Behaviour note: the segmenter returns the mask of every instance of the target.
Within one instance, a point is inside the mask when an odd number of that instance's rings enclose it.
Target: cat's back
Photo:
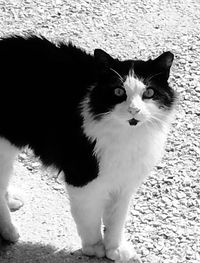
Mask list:
[[[52,43],[46,39],[34,36],[30,36],[26,38],[18,36],[12,36],[0,39],[0,50],[1,62],[0,66],[2,69],[9,65],[10,73],[13,67],[18,65],[18,68],[15,69],[17,72],[19,67],[25,70],[27,69],[27,65],[30,69],[38,63],[37,66],[40,67],[42,61],[45,62],[45,58],[55,59],[56,55],[58,51],[57,47]],[[46,66],[48,65],[46,62]]]
[[[19,81],[23,82],[23,80],[28,81],[30,85],[40,79],[41,82],[44,78],[47,84],[49,79],[53,80],[53,76],[59,76],[61,77],[64,70],[69,71],[71,62],[73,58],[70,52],[65,52],[60,48],[53,43],[42,37],[32,36],[26,37],[28,38],[17,36],[12,36],[0,40],[0,54],[1,60],[0,67],[2,74],[3,79],[8,83],[14,79],[15,79],[15,82]],[[65,51],[68,49],[73,49],[71,45],[65,44]],[[5,78],[9,75],[14,77],[12,78]],[[54,72],[52,76],[51,74]]]
[[[0,110],[4,110],[9,103],[10,112],[7,112],[7,117],[13,117],[13,121],[18,117],[16,109],[23,112],[31,118],[37,118],[38,121],[43,118],[58,119],[58,115],[62,118],[63,113],[67,114],[71,108],[73,112],[84,95],[86,87],[91,83],[90,78],[91,72],[89,71],[93,68],[93,57],[70,43],[58,43],[57,45],[42,37],[32,36],[23,37],[17,36],[11,36],[0,40],[0,71],[1,83],[0,87],[1,97],[4,98],[0,106]]]
[[[45,79],[45,83],[50,84],[56,79],[57,83],[58,83],[64,80],[70,84],[78,80],[77,73],[81,78],[81,72],[86,73],[84,69],[92,70],[94,67],[94,58],[81,49],[75,46],[70,42],[66,43],[60,42],[56,44],[51,42],[45,38],[32,35],[26,37],[16,36],[12,36],[0,39],[0,61],[1,77],[9,82],[15,79],[15,82],[19,81],[28,80],[30,85],[34,82]],[[9,75],[13,75],[13,78],[5,78]]]

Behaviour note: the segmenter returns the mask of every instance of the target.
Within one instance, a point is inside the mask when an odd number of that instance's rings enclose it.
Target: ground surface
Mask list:
[[[162,51],[169,50],[175,53],[175,62],[172,70],[171,85],[180,93],[177,116],[170,133],[163,160],[146,181],[140,188],[132,201],[130,214],[126,226],[127,237],[133,244],[144,263],[200,263],[200,257],[200,35],[200,0],[141,0],[113,0],[109,1],[85,0],[53,0],[32,0],[16,1],[0,0],[0,36],[11,34],[39,33],[54,41],[59,40],[71,41],[91,52],[95,48],[101,48],[120,58],[132,58],[136,57],[145,59],[159,55]],[[55,172],[43,170],[37,160],[31,158],[31,153],[24,152],[17,160],[12,184],[14,188],[19,188],[25,200],[25,204],[22,209],[12,214],[14,220],[19,227],[21,236],[20,241],[15,245],[0,249],[0,262],[8,263],[49,262],[55,263],[74,262],[109,262],[105,260],[84,257],[79,250],[80,244],[73,221],[70,214],[68,200],[61,183],[54,178]],[[23,112],[19,112],[19,117]]]

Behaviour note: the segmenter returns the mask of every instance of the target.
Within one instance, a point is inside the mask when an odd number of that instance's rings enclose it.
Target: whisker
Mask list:
[[[123,78],[122,77],[118,72],[111,68],[109,69],[114,72],[116,75],[117,73],[117,75],[119,78],[121,82],[123,82]]]
[[[166,122],[154,116],[153,118],[152,116],[152,123],[156,124],[158,126],[156,127],[160,127],[160,125],[165,126],[166,124]]]
[[[150,121],[149,119],[146,123],[145,121],[145,124],[148,130],[149,129],[153,127],[151,126],[155,126],[155,124],[151,118]],[[156,126],[157,126],[157,125],[156,124]]]
[[[103,113],[95,114],[96,115],[92,117],[98,118],[105,117],[111,112],[107,112]]]
[[[160,119],[155,116],[152,116],[146,123],[148,128],[150,126],[148,125],[154,126],[155,128],[158,127],[156,128],[161,128],[166,125],[166,122]]]
[[[149,81],[156,76],[163,74],[164,71],[160,72],[151,76],[152,77],[147,78],[147,81]]]

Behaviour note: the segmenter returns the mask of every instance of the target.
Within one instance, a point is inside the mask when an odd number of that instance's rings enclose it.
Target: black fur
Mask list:
[[[94,144],[90,144],[81,129],[82,122],[82,118],[80,117],[78,105],[85,95],[88,87],[94,83],[95,73],[95,63],[94,58],[86,53],[70,44],[68,46],[61,44],[59,48],[45,39],[35,37],[31,37],[26,40],[20,37],[12,37],[0,41],[0,97],[1,95],[0,110],[1,114],[0,121],[0,135],[8,140],[17,147],[22,147],[28,144],[40,158],[45,165],[53,165],[59,169],[64,171],[67,183],[77,186],[82,186],[96,177],[98,173],[98,169],[95,157],[93,155]]]
[[[126,94],[122,97],[118,98],[112,92],[115,87],[121,87],[122,83],[116,75],[110,68],[115,69],[124,79],[132,66],[137,76],[147,79],[156,72],[158,73],[157,64],[152,61],[146,62],[129,60],[122,62],[116,59],[113,59],[104,52],[100,50],[96,50],[94,56],[88,54],[70,44],[65,45],[61,43],[57,46],[45,39],[33,36],[26,39],[14,36],[0,40],[0,94],[1,98],[0,103],[0,136],[8,139],[11,143],[20,148],[27,145],[33,149],[36,155],[40,157],[43,163],[47,165],[53,165],[60,170],[64,171],[66,182],[75,186],[83,186],[98,176],[98,165],[95,157],[93,153],[95,142],[89,142],[82,130],[82,118],[80,114],[80,103],[88,92],[91,86],[95,86],[90,93],[91,107],[94,116],[98,116],[105,112],[109,111],[115,105],[126,99]],[[166,74],[158,76],[163,79],[158,81],[156,77],[151,79],[151,85],[154,85],[158,91],[163,96],[165,105],[170,105],[173,99],[173,94],[167,83],[167,75],[169,70],[164,67],[163,72]],[[160,91],[160,82],[164,83],[165,91]],[[158,69],[162,68],[161,64]]]

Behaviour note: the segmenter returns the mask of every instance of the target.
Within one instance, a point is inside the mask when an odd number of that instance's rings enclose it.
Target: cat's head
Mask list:
[[[97,81],[90,91],[88,98],[90,112],[95,120],[100,120],[103,118],[113,118],[122,124],[134,127],[142,125],[144,123],[162,123],[171,112],[173,108],[175,100],[175,93],[172,88],[168,85],[168,81],[170,70],[174,57],[172,53],[166,52],[155,59],[146,61],[138,60],[129,60],[121,61],[113,58],[105,52],[99,49],[95,49],[94,56],[98,67]]]

